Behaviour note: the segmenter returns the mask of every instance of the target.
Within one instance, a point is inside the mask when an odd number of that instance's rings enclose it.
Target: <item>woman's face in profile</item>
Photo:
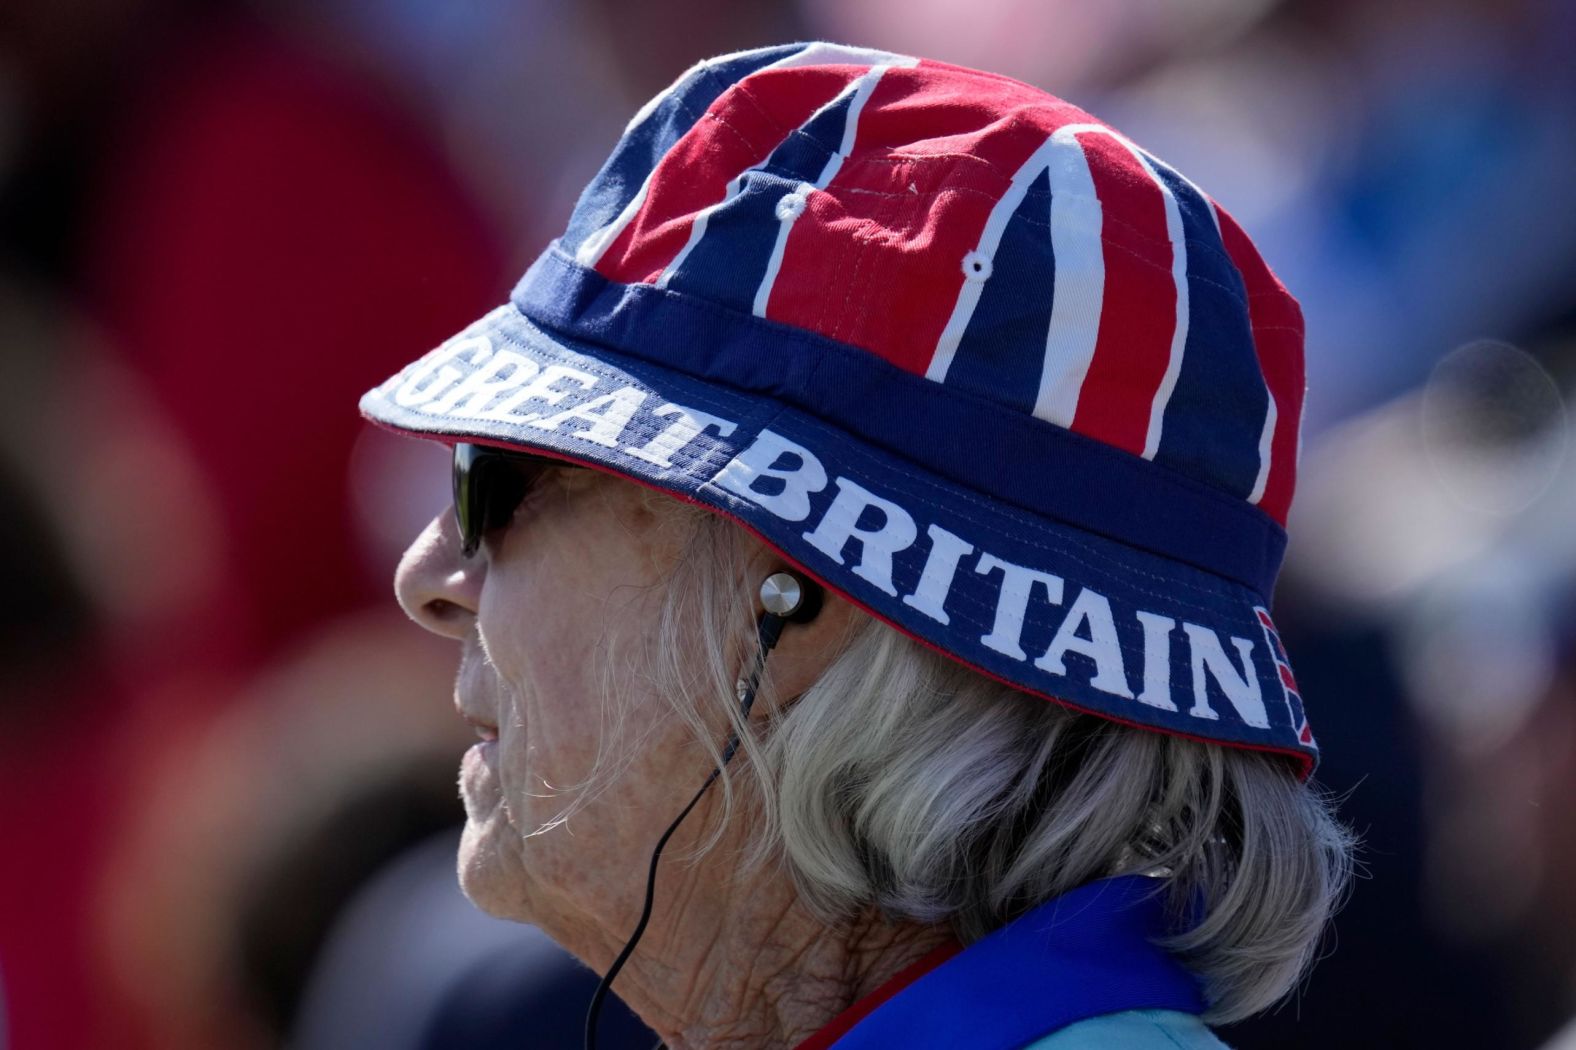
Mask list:
[[[663,514],[637,486],[592,470],[554,468],[541,472],[508,526],[489,533],[480,553],[464,559],[452,513],[442,512],[409,547],[396,575],[400,603],[421,625],[462,643],[455,702],[483,739],[463,759],[459,784],[468,817],[460,853],[460,882],[473,901],[493,914],[560,927],[596,914],[605,922],[638,913],[639,877],[656,832],[689,799],[706,771],[702,755],[667,716],[669,708],[650,681],[663,587],[684,548],[690,530],[683,514]],[[616,774],[565,822],[561,817],[595,766],[603,746]]]

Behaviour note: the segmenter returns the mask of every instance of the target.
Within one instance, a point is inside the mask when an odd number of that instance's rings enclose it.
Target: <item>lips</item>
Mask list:
[[[498,740],[498,731],[497,726],[487,722],[480,718],[462,711],[461,715],[466,722],[474,728],[479,738],[486,743]]]
[[[482,712],[491,706],[484,699],[493,694],[484,671],[486,664],[478,639],[473,633],[464,643],[454,691],[454,704],[461,718],[475,730],[482,742],[496,742],[499,734],[495,715]]]

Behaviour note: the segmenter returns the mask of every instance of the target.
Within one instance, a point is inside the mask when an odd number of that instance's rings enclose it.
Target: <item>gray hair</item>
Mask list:
[[[1239,1020],[1269,1007],[1290,992],[1311,964],[1323,931],[1350,881],[1353,838],[1334,816],[1332,799],[1297,777],[1286,759],[1129,727],[1028,696],[942,657],[873,618],[860,621],[820,679],[790,703],[779,703],[770,686],[770,660],[755,718],[746,726],[737,709],[734,686],[754,641],[753,582],[744,532],[720,517],[687,508],[659,516],[659,528],[695,517],[695,533],[662,595],[656,681],[713,762],[720,760],[722,718],[742,737],[741,758],[721,778],[721,806],[697,855],[713,848],[736,813],[741,789],[752,797],[750,864],[783,861],[809,907],[831,924],[874,906],[890,917],[949,925],[966,945],[1054,896],[1104,876],[1144,872],[1164,879],[1173,914],[1192,918],[1163,945],[1201,979],[1211,1024]]]

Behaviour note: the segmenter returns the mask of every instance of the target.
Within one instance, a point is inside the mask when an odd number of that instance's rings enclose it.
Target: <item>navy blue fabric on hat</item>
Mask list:
[[[636,115],[569,221],[501,307],[364,396],[363,414],[399,432],[543,451],[617,473],[731,516],[832,589],[929,646],[1026,692],[1134,726],[1293,756],[1309,774],[1318,752],[1269,609],[1294,482],[1303,390],[1301,313],[1228,214],[1183,177],[1104,124],[1057,98],[1007,78],[880,51],[799,43],[702,62]]]

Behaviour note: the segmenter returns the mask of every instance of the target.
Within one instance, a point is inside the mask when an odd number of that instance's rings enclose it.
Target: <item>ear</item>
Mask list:
[[[781,710],[811,687],[825,672],[870,619],[869,615],[833,591],[823,588],[824,593],[820,610],[809,623],[786,622],[775,648],[767,659],[763,687],[756,703],[756,710]],[[771,571],[786,571],[803,578],[803,573],[791,567],[779,567]],[[764,611],[757,597],[756,606],[757,617]]]

